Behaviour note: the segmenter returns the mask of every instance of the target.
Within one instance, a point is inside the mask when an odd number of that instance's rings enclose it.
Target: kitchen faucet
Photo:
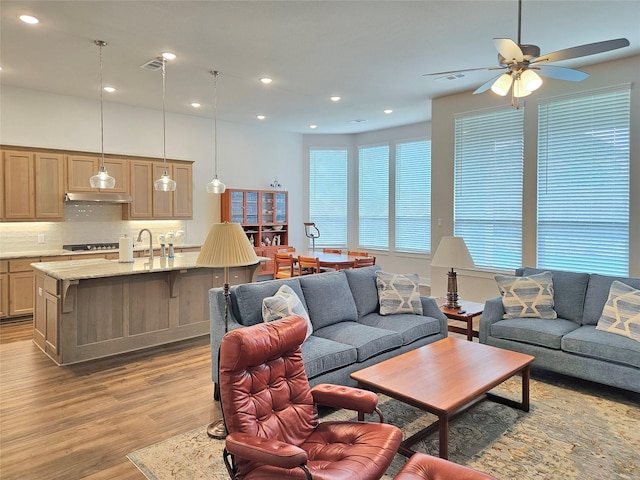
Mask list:
[[[144,228],[142,229],[141,229],[137,238],[137,242],[141,242],[142,238],[142,234],[146,231],[149,235],[149,262],[153,265],[154,257],[152,239],[152,234],[148,228]]]

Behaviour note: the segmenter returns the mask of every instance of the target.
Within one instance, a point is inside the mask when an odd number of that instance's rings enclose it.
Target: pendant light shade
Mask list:
[[[513,90],[513,96],[516,98],[521,98],[529,95],[532,93],[531,91],[526,89],[524,82],[520,79],[522,78],[518,78],[514,81]]]
[[[154,181],[154,189],[157,191],[176,191],[176,181],[169,176],[166,163],[166,109],[165,105],[166,89],[165,75],[166,73],[166,61],[165,54],[158,59],[162,61],[162,106],[163,128],[163,159],[164,171],[160,178]]]
[[[491,87],[491,90],[495,93],[501,96],[506,96],[510,89],[513,80],[510,73],[504,73],[497,79]]]
[[[106,42],[99,40],[95,40],[94,42],[99,48],[99,57],[100,69],[99,73],[100,81],[100,115],[101,137],[101,165],[98,173],[90,178],[90,185],[92,188],[109,189],[114,189],[116,182],[115,178],[109,175],[106,169],[104,159],[104,126],[103,103],[103,92],[102,57],[102,48],[108,44]]]
[[[226,189],[225,184],[219,180],[217,172],[217,151],[218,147],[217,136],[217,78],[220,72],[216,70],[214,71],[210,71],[214,78],[214,178],[207,184],[206,189],[208,193],[217,194],[222,194]]]
[[[522,82],[524,87],[527,91],[532,92],[536,90],[541,86],[543,82],[541,77],[535,72],[532,70],[528,69],[521,73],[520,78]]]

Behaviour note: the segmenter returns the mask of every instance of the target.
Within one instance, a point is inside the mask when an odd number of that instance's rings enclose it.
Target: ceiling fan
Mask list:
[[[497,76],[492,78],[475,90],[473,94],[483,93],[489,89],[501,96],[506,96],[511,89],[513,106],[515,98],[519,98],[527,96],[540,87],[542,83],[541,76],[560,80],[573,81],[577,82],[587,78],[590,74],[574,69],[550,65],[548,63],[576,58],[601,53],[629,46],[629,41],[625,38],[621,38],[576,46],[540,56],[540,48],[536,45],[521,44],[521,17],[522,0],[518,0],[518,30],[517,43],[507,38],[494,38],[493,42],[498,52],[498,60],[499,66],[466,69],[424,74],[425,76],[444,75],[470,71],[485,70],[507,70]]]

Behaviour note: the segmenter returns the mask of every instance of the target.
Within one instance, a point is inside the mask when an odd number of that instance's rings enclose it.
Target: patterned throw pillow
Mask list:
[[[307,324],[307,332],[305,340],[313,333],[313,327],[308,314],[300,299],[292,288],[287,285],[282,285],[273,297],[264,297],[262,307],[263,322],[269,322],[290,316],[295,314],[305,319]]]
[[[388,273],[378,270],[376,273],[376,279],[381,315],[388,315],[404,313],[422,315],[423,312],[420,298],[419,285],[419,276],[416,274],[409,274],[405,275]]]
[[[553,297],[554,293],[552,276],[551,272],[544,272],[524,277],[512,276],[502,276],[500,275],[494,276],[501,294],[505,313],[503,317],[505,319],[529,317],[533,318],[552,319],[557,318],[557,314],[554,308],[554,301]]]
[[[596,329],[625,336],[640,342],[640,290],[637,290],[622,282],[618,281],[613,281],[610,288],[608,299],[605,305],[601,316],[596,325]]]

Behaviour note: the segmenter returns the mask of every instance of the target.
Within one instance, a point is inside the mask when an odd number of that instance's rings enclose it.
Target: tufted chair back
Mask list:
[[[307,327],[305,321],[297,321],[292,317],[287,317],[276,330],[273,323],[258,324],[249,329],[244,328],[231,331],[225,337],[220,350],[220,380],[222,405],[228,433],[241,432],[298,446],[305,441],[317,426],[318,418],[303,363],[300,346],[305,338]],[[249,461],[238,458],[237,463],[239,477],[256,467]]]

